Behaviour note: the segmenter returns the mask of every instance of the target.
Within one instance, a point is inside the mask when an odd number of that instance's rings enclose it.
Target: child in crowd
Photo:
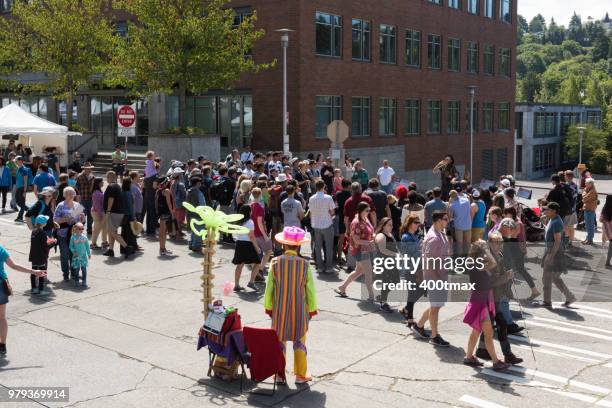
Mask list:
[[[32,224],[31,243],[29,255],[29,260],[32,265],[32,270],[41,270],[46,271],[47,267],[50,247],[54,245],[56,241],[54,238],[49,238],[43,228],[44,228],[50,217],[43,215],[39,215],[33,219]],[[47,295],[50,293],[44,289],[44,286],[46,277],[44,276],[37,277],[36,275],[32,274],[30,275],[31,285],[31,295]]]
[[[90,247],[88,239],[84,231],[83,223],[79,222],[74,225],[71,237],[69,247],[72,254],[72,278],[75,286],[79,286],[79,270],[82,272],[80,277],[82,288],[88,288],[86,281],[88,261],[91,257]]]

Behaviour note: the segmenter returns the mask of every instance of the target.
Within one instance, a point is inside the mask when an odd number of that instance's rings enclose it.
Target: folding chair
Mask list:
[[[243,327],[243,333],[245,342],[249,357],[249,367],[251,375],[251,379],[256,382],[261,382],[274,375],[274,383],[272,392],[265,395],[274,395],[278,377],[286,382],[285,373],[285,358],[282,345],[276,333],[273,329],[263,329],[248,327]]]

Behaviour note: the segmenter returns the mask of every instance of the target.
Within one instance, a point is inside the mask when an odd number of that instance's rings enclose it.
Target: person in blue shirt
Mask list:
[[[10,286],[8,283],[8,276],[5,270],[5,263],[11,268],[17,271],[34,275],[38,277],[42,277],[46,276],[46,270],[34,270],[15,263],[11,258],[7,250],[0,244],[0,356],[3,356],[7,354],[6,344],[8,329],[8,324],[6,316],[6,306],[9,301],[9,297],[11,293],[9,290]]]
[[[551,300],[552,282],[566,296],[565,307],[576,301],[575,297],[567,287],[561,277],[561,274],[567,273],[567,263],[563,251],[562,245],[564,233],[564,225],[563,220],[560,215],[561,209],[560,205],[555,202],[549,202],[545,209],[546,216],[549,220],[545,232],[545,238],[546,250],[542,261],[543,273],[543,294],[544,301],[540,304],[544,307],[551,308],[552,304]]]
[[[30,179],[32,178],[32,174],[30,169],[24,165],[24,161],[22,156],[17,156],[16,159],[17,166],[18,166],[16,174],[16,203],[19,208],[19,212],[15,222],[23,223],[23,215],[27,209],[26,202],[26,197],[27,189],[30,184]]]
[[[34,177],[33,184],[33,191],[35,195],[46,187],[55,187],[57,183],[55,178],[50,172],[49,174],[49,169],[48,165],[43,163],[39,167],[40,172]]]
[[[433,199],[429,201],[425,204],[425,229],[427,230],[433,225],[432,218],[432,214],[437,211],[446,211],[448,205],[441,199],[442,193],[441,188],[435,187],[432,191],[433,195]]]

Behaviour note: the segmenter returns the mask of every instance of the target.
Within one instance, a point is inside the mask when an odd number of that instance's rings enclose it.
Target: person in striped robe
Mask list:
[[[271,261],[266,282],[264,301],[266,313],[272,317],[272,327],[276,332],[285,350],[287,341],[292,341],[294,352],[294,370],[296,377],[296,384],[308,383],[313,378],[308,374],[307,365],[306,335],[310,318],[317,314],[317,304],[312,269],[307,261],[298,255],[297,251],[300,246],[311,241],[305,236],[305,231],[296,227],[287,227],[281,232],[275,235],[276,241],[282,244],[284,253]]]

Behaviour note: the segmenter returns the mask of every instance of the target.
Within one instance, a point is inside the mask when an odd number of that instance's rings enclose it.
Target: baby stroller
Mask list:
[[[540,217],[537,212],[533,209],[520,203],[521,213],[521,220],[525,226],[525,232],[527,241],[531,242],[535,242],[544,240],[545,231],[545,227],[542,223]]]

